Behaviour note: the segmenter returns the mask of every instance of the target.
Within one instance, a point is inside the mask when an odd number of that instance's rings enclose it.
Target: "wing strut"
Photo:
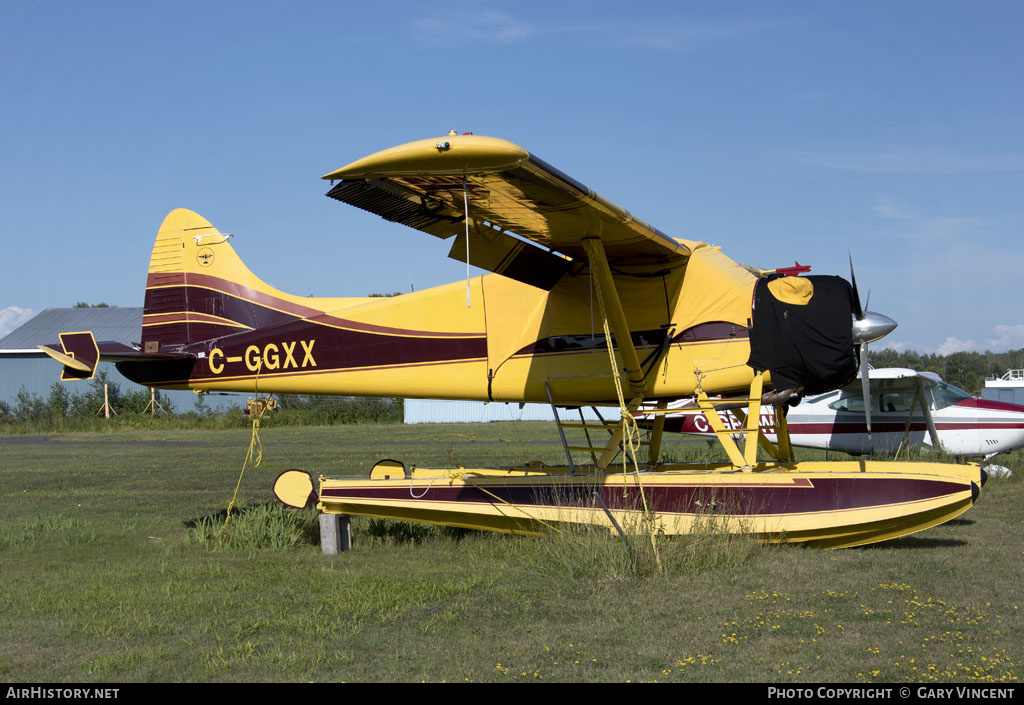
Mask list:
[[[923,391],[922,408],[930,436],[932,440],[933,448],[941,451],[945,450],[940,440],[931,410],[933,399],[930,389],[925,388],[923,381],[918,376],[918,387]]]
[[[624,313],[606,256],[603,244],[599,238],[584,238],[582,242],[589,259],[591,274],[597,284],[598,296],[602,316],[609,326],[614,337],[606,341],[610,352],[613,345],[621,351],[623,368],[629,387],[630,402],[623,404],[623,421],[614,432],[598,462],[600,468],[606,470],[621,443],[625,452],[624,426],[629,423],[641,404],[646,390],[646,381],[638,355],[634,346],[628,323]],[[613,370],[617,379],[619,370]]]
[[[628,324],[615,286],[602,242],[599,238],[584,238],[583,243],[590,262],[590,268],[599,288],[599,301],[603,309],[602,313],[608,321],[614,336],[614,344],[622,353],[624,368],[632,397],[643,396],[646,390],[646,382],[636,350],[633,344]]]

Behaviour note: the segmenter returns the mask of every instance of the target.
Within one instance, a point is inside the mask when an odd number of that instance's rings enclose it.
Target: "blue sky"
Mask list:
[[[1024,258],[1024,43],[1020,39],[1024,5],[1014,2],[519,2],[176,2],[164,4],[98,1],[0,3],[0,229],[6,255],[0,286],[0,335],[32,312],[82,301],[141,306],[150,248],[163,215],[177,206],[197,210],[227,233],[251,269],[273,286],[293,293],[338,296],[424,288],[465,277],[464,265],[446,259],[449,244],[328,199],[319,176],[378,149],[456,129],[513,140],[668,234],[719,244],[735,260],[767,268],[802,262],[819,274],[848,274],[848,252],[852,252],[862,293],[871,292],[871,307],[900,321],[888,343],[924,352],[1024,348],[1024,309],[1019,286]]]

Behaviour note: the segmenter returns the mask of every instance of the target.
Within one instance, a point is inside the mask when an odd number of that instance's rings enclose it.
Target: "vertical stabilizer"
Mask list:
[[[216,338],[256,327],[260,324],[252,308],[244,305],[248,293],[256,291],[274,292],[255,276],[242,262],[229,243],[230,235],[222,233],[199,214],[186,209],[176,209],[167,215],[160,228],[152,252],[147,278],[142,339],[145,352],[152,353],[173,350],[189,343]]]
[[[260,328],[285,324],[365,302],[366,298],[327,298],[295,296],[273,288],[256,276],[242,261],[229,242],[231,235],[222,233],[199,214],[186,209],[177,209],[168,214],[160,228],[153,248],[147,277],[142,338],[145,353],[177,353],[185,346]]]

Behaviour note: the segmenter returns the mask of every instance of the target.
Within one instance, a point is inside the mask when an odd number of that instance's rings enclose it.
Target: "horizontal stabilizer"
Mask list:
[[[96,366],[99,361],[100,355],[99,349],[91,332],[68,332],[59,334],[60,348],[58,352],[56,343],[48,346],[38,345],[40,350],[64,365],[61,377],[62,381],[91,379],[94,375]]]
[[[75,360],[73,356],[69,355],[50,346],[42,345],[37,345],[38,348],[52,358],[59,362],[67,368],[79,372],[89,373],[93,370],[86,363]]]
[[[59,334],[60,344],[36,345],[40,350],[64,366],[61,377],[62,381],[93,379],[98,361],[113,362],[172,361],[195,358],[194,355],[186,353],[171,353],[145,352],[119,342],[111,341],[96,342],[91,332],[71,332]]]

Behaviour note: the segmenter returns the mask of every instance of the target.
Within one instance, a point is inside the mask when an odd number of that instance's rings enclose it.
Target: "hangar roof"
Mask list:
[[[59,341],[58,334],[62,332],[92,331],[97,341],[115,341],[130,345],[141,339],[143,307],[112,307],[107,308],[53,308],[44,310],[5,336],[0,339],[0,352],[39,352],[36,346],[40,344],[53,344]]]

